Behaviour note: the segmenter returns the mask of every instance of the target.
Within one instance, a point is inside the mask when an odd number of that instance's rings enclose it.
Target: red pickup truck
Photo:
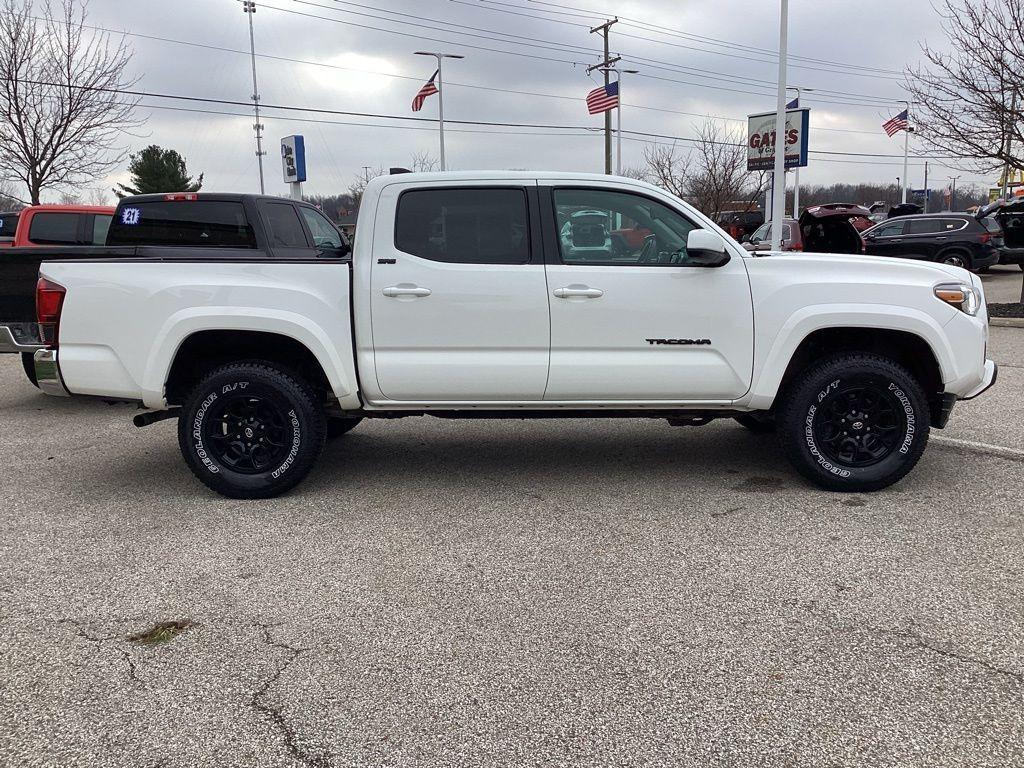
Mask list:
[[[57,245],[103,245],[115,208],[110,206],[66,205],[39,205],[25,208],[20,211],[0,213],[0,247],[23,247]]]

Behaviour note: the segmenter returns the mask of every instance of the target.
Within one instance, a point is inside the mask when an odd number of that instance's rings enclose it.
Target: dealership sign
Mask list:
[[[751,171],[770,171],[774,169],[776,112],[748,115],[748,146],[747,169]],[[793,109],[786,112],[785,149],[785,168],[803,167],[808,164],[809,109]]]
[[[306,181],[306,161],[304,147],[304,137],[300,135],[294,135],[281,138],[281,150],[284,183],[294,183]]]

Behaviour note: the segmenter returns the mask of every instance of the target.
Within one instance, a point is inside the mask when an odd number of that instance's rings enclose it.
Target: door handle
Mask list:
[[[420,297],[425,297],[431,295],[431,290],[427,288],[408,284],[400,284],[400,285],[385,287],[383,290],[383,295],[389,297],[399,297],[403,296]]]
[[[553,295],[558,298],[598,298],[604,295],[602,290],[585,286],[569,286],[567,287],[558,288],[553,291]]]

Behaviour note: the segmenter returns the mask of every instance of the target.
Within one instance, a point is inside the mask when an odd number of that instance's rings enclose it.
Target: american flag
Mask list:
[[[612,82],[595,89],[588,94],[586,98],[589,114],[595,114],[608,111],[619,106],[619,89],[618,82]]]
[[[908,119],[908,110],[905,109],[900,113],[883,124],[882,127],[890,138],[901,130],[907,131],[909,126]]]
[[[438,69],[431,77],[420,89],[412,101],[412,111],[416,112],[420,111],[426,99],[430,96],[438,93],[440,91],[435,84],[435,80],[438,74]]]

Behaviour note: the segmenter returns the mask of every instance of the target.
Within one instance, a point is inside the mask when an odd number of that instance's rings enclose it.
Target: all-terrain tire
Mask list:
[[[178,425],[179,446],[186,463],[199,480],[216,492],[231,498],[249,499],[274,497],[291,489],[307,476],[322,451],[326,433],[326,416],[313,387],[292,372],[267,362],[246,361],[228,364],[211,370],[186,398]]]
[[[781,449],[799,473],[822,488],[845,492],[873,491],[889,486],[903,478],[916,464],[926,447],[930,425],[930,414],[926,398],[919,384],[909,371],[892,360],[877,354],[850,352],[828,357],[801,373],[800,377],[782,393],[776,421]]]
[[[735,421],[750,431],[756,434],[768,434],[776,432],[775,420],[771,417],[759,412],[757,413],[745,413],[734,417]]]
[[[333,416],[328,418],[326,428],[326,436],[327,440],[334,440],[346,434],[357,426],[362,421],[362,417],[343,417]]]

